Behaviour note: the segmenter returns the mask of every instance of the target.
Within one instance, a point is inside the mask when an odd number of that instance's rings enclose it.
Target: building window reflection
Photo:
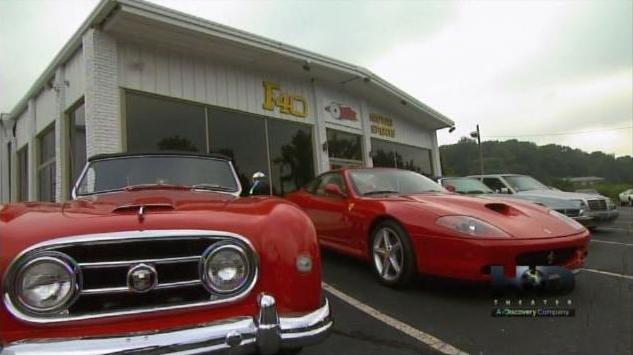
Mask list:
[[[390,167],[404,169],[413,171],[427,175],[433,175],[431,159],[431,150],[377,139],[371,138],[373,167]]]

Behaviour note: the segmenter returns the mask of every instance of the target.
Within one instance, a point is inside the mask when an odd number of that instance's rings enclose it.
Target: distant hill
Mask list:
[[[539,146],[533,143],[514,140],[506,141],[487,141],[482,143],[484,159],[484,170],[485,174],[498,173],[509,173],[528,174],[550,185],[560,185],[560,178],[571,177],[594,176],[605,178],[609,182],[633,183],[633,156],[618,157],[600,152],[587,153],[581,150],[554,144]],[[479,173],[478,147],[475,140],[464,137],[457,143],[440,147],[443,176],[461,176]]]

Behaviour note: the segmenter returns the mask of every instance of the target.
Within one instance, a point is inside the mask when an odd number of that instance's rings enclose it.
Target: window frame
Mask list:
[[[63,181],[62,188],[66,190],[61,192],[63,196],[72,197],[72,191],[84,168],[88,160],[87,147],[87,129],[84,127],[86,138],[86,143],[83,148],[85,151],[85,161],[83,166],[82,166],[76,179],[73,178],[74,160],[73,152],[74,153],[73,137],[75,113],[80,106],[84,106],[84,123],[86,123],[85,104],[85,100],[83,96],[66,110],[65,114],[65,126],[64,139],[66,143],[64,155],[65,167],[62,178]]]
[[[30,185],[29,180],[29,173],[30,169],[29,164],[29,144],[27,143],[20,148],[16,150],[16,163],[17,167],[16,172],[17,176],[16,195],[16,201],[20,202],[29,201],[30,197],[29,196]]]
[[[56,152],[56,145],[57,143],[55,131],[55,122],[53,122],[39,133],[37,136],[37,142],[36,171],[37,189],[36,189],[38,201],[44,201],[40,187],[41,183],[41,174],[44,169],[50,168],[51,164],[53,167],[51,177],[52,182],[51,199],[45,201],[50,202],[54,202],[56,199],[56,189],[58,184],[56,170],[57,159]],[[53,153],[47,161],[42,161],[43,147],[43,138],[49,134],[52,134],[53,140]]]

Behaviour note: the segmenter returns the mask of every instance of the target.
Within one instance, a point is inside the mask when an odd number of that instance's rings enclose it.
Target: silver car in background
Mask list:
[[[564,214],[591,228],[612,222],[618,217],[617,207],[611,199],[602,195],[568,192],[550,188],[530,176],[514,174],[492,174],[490,175],[473,175],[469,177],[478,179],[496,193],[503,194],[508,197],[517,198],[531,201],[559,211]]]

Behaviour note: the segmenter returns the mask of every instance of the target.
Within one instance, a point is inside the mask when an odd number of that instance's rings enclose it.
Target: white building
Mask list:
[[[0,201],[41,200],[63,200],[68,198],[74,180],[89,155],[126,151],[187,150],[203,152],[219,152],[232,156],[244,183],[254,171],[261,171],[270,176],[273,193],[286,193],[318,173],[340,166],[398,166],[438,175],[440,167],[436,130],[452,126],[452,121],[365,69],[291,46],[138,0],[103,0],[10,113],[2,115],[0,130]]]

